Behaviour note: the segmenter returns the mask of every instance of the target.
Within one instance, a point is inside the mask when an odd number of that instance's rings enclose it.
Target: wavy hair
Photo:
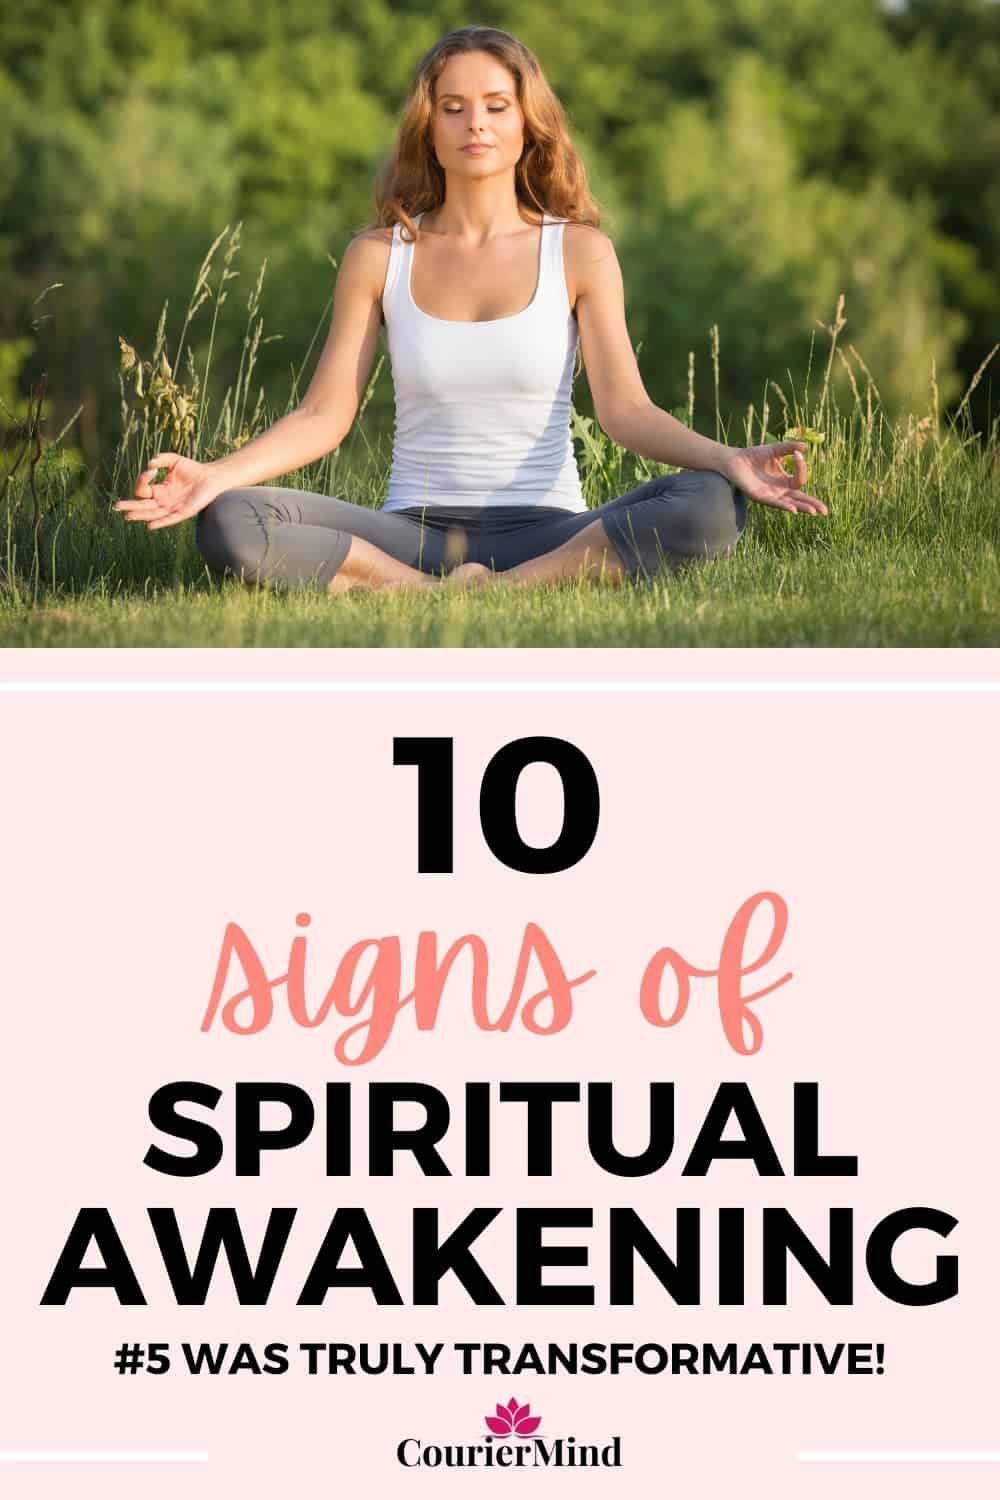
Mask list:
[[[364,228],[388,227],[398,222],[408,241],[415,241],[418,231],[413,216],[443,204],[445,196],[445,174],[432,149],[432,123],[436,82],[447,60],[457,53],[480,51],[490,53],[512,74],[516,84],[516,95],[524,117],[524,149],[515,169],[516,199],[530,210],[599,227],[601,211],[588,186],[585,168],[570,140],[564,111],[532,50],[511,35],[495,28],[475,25],[452,31],[439,40],[418,63],[401,114],[396,142],[378,173],[375,188],[376,220]]]

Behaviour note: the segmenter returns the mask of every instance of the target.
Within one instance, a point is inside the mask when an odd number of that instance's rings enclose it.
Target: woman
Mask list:
[[[626,327],[621,270],[567,132],[564,115],[532,52],[504,31],[474,25],[445,35],[420,62],[403,112],[398,139],[376,186],[377,222],[353,238],[341,260],[327,342],[302,405],[233,454],[207,465],[170,453],[157,454],[117,510],[155,530],[197,515],[197,545],[212,569],[282,588],[302,582],[336,593],[359,587],[434,587],[501,580],[526,585],[567,576],[648,577],[663,563],[672,568],[731,549],[744,528],[747,498],[795,512],[828,514],[825,504],[802,490],[808,476],[801,442],[735,449],[696,434],[650,401],[642,383]],[[301,467],[339,446],[354,422],[384,322],[396,398],[396,427],[387,499],[381,509],[259,482]],[[589,510],[583,498],[569,430],[571,386],[578,349],[584,358],[598,422],[615,441],[640,454],[685,468]],[[794,455],[794,477],[780,463],[786,453]],[[151,476],[163,465],[169,474],[156,485]]]

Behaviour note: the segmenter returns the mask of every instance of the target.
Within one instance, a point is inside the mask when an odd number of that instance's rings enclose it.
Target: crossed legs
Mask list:
[[[443,580],[439,577],[422,571],[396,559],[373,543],[353,534],[345,558],[327,584],[326,591],[331,594],[338,594],[357,588],[439,588]]]
[[[225,492],[197,517],[197,545],[214,571],[238,573],[250,582],[269,581],[279,588],[305,582],[336,595],[357,588],[436,588],[503,581],[525,586],[567,577],[603,578],[652,577],[664,563],[671,569],[730,550],[743,530],[747,499],[716,471],[684,471],[647,482],[588,511],[542,516],[512,528],[496,528],[471,541],[481,560],[463,562],[447,571],[456,541],[459,557],[469,556],[460,534],[421,524],[413,515],[380,512],[333,497],[259,487]]]
[[[464,563],[453,569],[444,581],[448,586],[500,582],[526,586],[565,577],[602,578],[612,581],[620,581],[627,577],[627,571],[599,518],[592,522],[552,550],[529,559],[501,572],[495,572],[480,563]]]
[[[746,496],[717,471],[683,470],[675,474],[655,478],[587,513],[592,518],[559,545],[496,573],[476,562],[456,567],[445,582],[487,584],[500,580],[526,586],[563,577],[604,578],[614,582],[630,577],[651,577],[664,563],[672,570],[730,551],[741,535],[746,521]]]

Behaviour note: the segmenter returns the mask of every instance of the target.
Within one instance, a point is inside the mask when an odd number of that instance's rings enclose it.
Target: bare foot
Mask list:
[[[486,585],[493,581],[496,575],[487,567],[481,563],[469,562],[457,566],[446,575],[445,582],[450,585],[458,585],[469,584],[479,586]]]
[[[340,594],[357,589],[368,590],[374,589],[385,590],[439,588],[442,580],[434,576],[415,578],[380,580],[357,578],[338,573],[332,577],[327,587],[327,593],[332,595]]]

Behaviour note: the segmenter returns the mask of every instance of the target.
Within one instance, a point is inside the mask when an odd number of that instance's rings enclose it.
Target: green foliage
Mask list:
[[[15,421],[23,420],[27,411],[27,399],[21,397],[17,388],[18,377],[33,348],[33,341],[28,336],[0,342],[0,434]]]
[[[689,351],[701,367],[714,326],[724,354],[720,400],[725,428],[772,382],[801,385],[814,339],[844,294],[847,342],[870,369],[890,414],[925,409],[933,379],[941,406],[953,408],[1000,335],[1000,9],[995,0],[915,0],[891,10],[867,0],[677,0],[651,7],[632,1],[491,1],[479,18],[514,32],[534,48],[561,98],[624,269],[630,332],[650,394],[667,408],[684,403]],[[371,212],[373,176],[392,141],[400,102],[419,57],[444,31],[468,21],[461,6],[395,0],[23,0],[0,11],[0,351],[0,375],[20,401],[44,369],[57,432],[83,403],[80,436],[91,462],[116,446],[123,422],[116,370],[119,336],[148,347],[160,308],[184,308],[198,264],[225,225],[242,223],[245,281],[268,265],[270,338],[260,340],[259,388],[283,392],[315,340],[343,248]],[[233,383],[245,348],[236,318],[202,319],[188,333],[198,367],[211,356],[221,384]],[[25,353],[26,311],[52,282],[65,284]],[[391,424],[391,390],[382,381],[369,414],[384,434]],[[988,426],[989,380],[971,401],[977,426]],[[831,379],[843,399],[852,377],[839,362]]]

